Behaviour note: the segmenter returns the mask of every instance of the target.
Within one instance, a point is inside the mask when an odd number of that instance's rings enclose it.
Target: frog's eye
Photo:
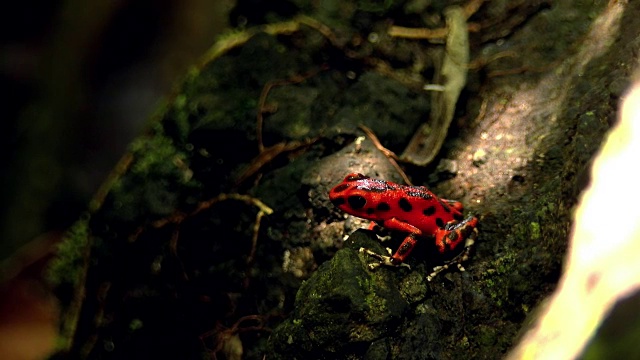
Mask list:
[[[351,208],[356,210],[360,209],[364,207],[366,203],[366,199],[364,197],[357,195],[353,195],[355,196],[349,196],[347,200]]]
[[[349,185],[344,183],[335,187],[330,191],[333,193],[337,193],[335,194],[342,192],[348,188],[349,188]]]
[[[346,182],[348,182],[360,180],[368,178],[368,177],[362,174],[358,173],[352,173],[348,175],[347,175],[344,180]]]
[[[330,201],[335,205],[333,206],[339,207],[345,203],[345,199],[342,197],[334,197],[336,198],[331,198]]]

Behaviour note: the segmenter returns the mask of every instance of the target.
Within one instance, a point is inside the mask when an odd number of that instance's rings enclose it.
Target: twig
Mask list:
[[[360,123],[359,127],[369,138],[377,149],[383,153],[387,158],[392,165],[398,172],[406,183],[408,185],[413,185],[409,179],[397,162],[398,158],[396,154],[382,145],[373,131],[364,125]]]
[[[437,40],[444,39],[447,37],[449,29],[445,25],[445,27],[435,29],[423,28],[410,28],[398,26],[391,26],[388,31],[388,34],[393,37],[412,39]],[[466,19],[469,19],[480,7],[485,0],[471,0],[461,8]],[[473,23],[468,23],[468,32],[476,32],[480,31],[481,27],[479,24]]]
[[[287,79],[274,80],[267,82],[263,88],[259,97],[257,113],[257,122],[256,129],[259,152],[262,153],[265,149],[262,136],[264,119],[263,118],[263,114],[265,111],[265,105],[267,97],[272,88],[277,86],[281,86],[300,83],[314,76],[320,72],[328,68],[325,64],[318,69],[302,74],[295,75]]]

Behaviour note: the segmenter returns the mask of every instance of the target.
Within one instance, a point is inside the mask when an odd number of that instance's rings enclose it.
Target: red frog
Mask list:
[[[391,230],[401,231],[408,234],[395,253],[390,256],[380,255],[364,247],[359,250],[380,259],[379,263],[373,263],[369,265],[372,270],[381,265],[394,266],[407,265],[403,263],[416,244],[418,238],[433,238],[437,249],[443,255],[450,254],[464,244],[462,251],[451,260],[433,269],[427,280],[431,281],[433,277],[454,263],[463,272],[462,262],[468,259],[471,247],[477,236],[477,217],[470,216],[465,219],[462,214],[463,206],[460,202],[439,198],[424,186],[409,186],[372,178],[359,173],[351,173],[339,184],[330,190],[329,198],[335,206],[349,214],[373,221],[371,228],[376,224]]]

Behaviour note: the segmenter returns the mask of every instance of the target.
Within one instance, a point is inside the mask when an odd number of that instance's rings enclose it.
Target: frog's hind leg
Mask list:
[[[409,255],[415,246],[417,242],[415,235],[411,235],[407,236],[394,254],[390,256],[382,255],[376,253],[366,248],[360,248],[360,252],[364,252],[373,257],[377,258],[380,261],[377,263],[373,263],[369,264],[370,269],[374,269],[382,265],[395,267],[400,266],[411,267],[407,264],[403,262]],[[391,255],[391,250],[387,248],[387,250]]]
[[[378,223],[374,221],[371,221],[367,228],[369,230],[374,232],[380,242],[384,242],[390,240],[392,236],[388,235],[384,235],[384,236],[380,233],[382,233],[383,226]]]

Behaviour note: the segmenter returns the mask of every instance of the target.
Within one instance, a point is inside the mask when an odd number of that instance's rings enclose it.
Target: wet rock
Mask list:
[[[337,252],[331,260],[323,264],[311,278],[303,283],[297,294],[294,314],[274,331],[270,339],[270,353],[267,358],[277,359],[362,358],[380,355],[379,349],[388,349],[386,337],[398,329],[408,305],[399,292],[397,281],[388,270],[383,268],[372,271],[366,266],[372,259],[359,253],[358,249],[363,245],[377,252],[384,251],[371,232],[360,230],[351,235],[344,248]]]

